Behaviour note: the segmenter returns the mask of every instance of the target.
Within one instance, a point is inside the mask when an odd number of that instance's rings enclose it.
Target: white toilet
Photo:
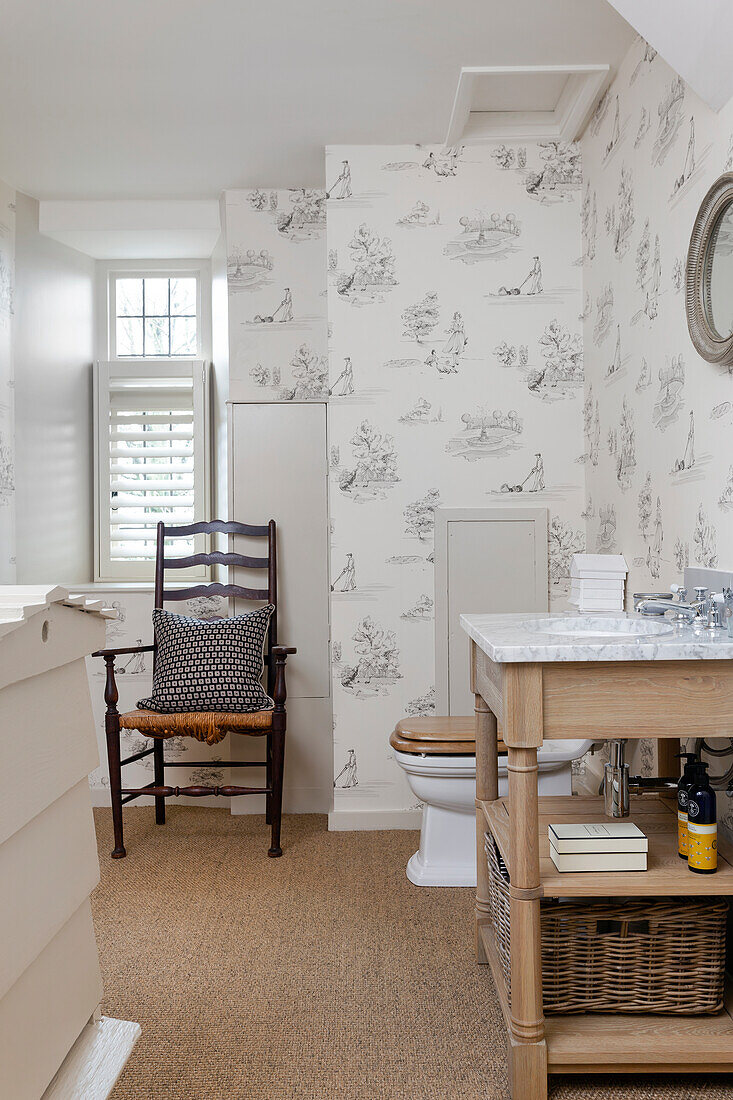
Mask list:
[[[396,761],[405,771],[411,790],[424,804],[419,849],[408,861],[406,874],[409,880],[417,886],[476,886],[476,821],[475,814],[476,768],[473,717],[460,718],[402,719],[390,738]],[[558,740],[545,742],[538,750],[539,778],[539,795],[571,795],[571,762],[585,754],[594,742],[588,740]],[[508,788],[506,755],[499,755],[499,795],[506,795]]]

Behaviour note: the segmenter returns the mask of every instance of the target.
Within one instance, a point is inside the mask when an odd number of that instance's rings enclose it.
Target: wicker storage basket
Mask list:
[[[544,1010],[545,1014],[603,1012],[693,1015],[715,1013],[723,1008],[727,900],[715,897],[681,898],[656,899],[620,898],[589,902],[547,900],[541,903],[541,949]],[[509,874],[493,837],[487,833],[485,846],[488,859],[490,898],[496,946],[510,999],[511,995]]]

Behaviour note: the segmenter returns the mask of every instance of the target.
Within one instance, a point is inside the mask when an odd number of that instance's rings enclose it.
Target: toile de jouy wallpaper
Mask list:
[[[14,408],[13,394],[14,384],[12,346],[12,323],[14,303],[15,202],[15,191],[0,179],[0,584],[14,583],[15,577],[15,511],[14,507],[15,485]]]
[[[580,211],[582,194],[579,150],[573,146],[509,145],[452,150],[421,146],[329,148],[326,161],[328,253],[329,411],[335,811],[409,808],[412,796],[390,754],[387,738],[397,719],[407,713],[428,713],[434,708],[433,515],[436,506],[547,505],[551,519],[551,596],[557,607],[566,595],[569,556],[584,546],[584,485],[582,313]]]
[[[570,554],[584,547],[583,386],[580,210],[581,170],[578,148],[551,144],[458,149],[447,154],[430,147],[352,147],[327,150],[327,191],[259,189],[226,193],[231,385],[236,400],[322,400],[329,408],[335,810],[364,811],[409,809],[412,797],[389,752],[388,734],[403,713],[428,713],[434,708],[433,519],[434,507],[536,502],[550,508],[552,602],[563,604]]]
[[[323,190],[305,189],[286,190],[256,189],[225,192],[229,326],[230,390],[238,401],[327,400],[328,394],[327,323],[325,288],[326,199]]]
[[[630,566],[630,589],[652,587],[679,579],[685,565],[731,565],[723,550],[733,534],[733,469],[730,442],[733,425],[733,384],[729,371],[705,363],[694,350],[687,331],[684,303],[684,269],[691,228],[702,197],[719,174],[733,167],[733,103],[716,116],[644,41],[638,38],[597,108],[582,142],[584,181],[582,216],[584,240],[584,322],[586,377],[587,516],[590,547],[603,551],[622,548]]]
[[[411,797],[386,743],[397,716],[432,711],[434,674],[432,532],[434,507],[537,502],[550,509],[551,599],[563,606],[569,558],[576,550],[623,551],[630,566],[628,591],[671,583],[687,564],[730,566],[724,547],[733,527],[733,466],[728,442],[733,424],[732,376],[697,358],[686,331],[683,265],[698,202],[719,173],[733,168],[733,106],[715,116],[645,42],[638,38],[599,104],[579,146],[511,144],[444,150],[437,147],[340,147],[327,150],[326,192],[253,190],[227,194],[232,373],[242,400],[327,400],[329,412],[335,806],[336,810],[407,809]],[[635,763],[647,774],[654,769],[652,745],[643,743]],[[595,764],[577,777],[592,784]]]
[[[637,38],[596,110],[581,142],[584,178],[582,208],[584,279],[586,486],[587,537],[589,550],[624,552],[630,569],[628,591],[657,589],[679,580],[686,565],[731,569],[733,528],[733,378],[728,371],[705,362],[695,352],[686,327],[684,277],[687,248],[697,209],[708,188],[722,172],[733,170],[733,101],[716,115],[645,41]]]

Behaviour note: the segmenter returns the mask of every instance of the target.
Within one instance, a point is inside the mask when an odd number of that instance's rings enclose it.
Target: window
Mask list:
[[[153,581],[157,522],[182,525],[207,519],[207,378],[204,364],[201,360],[149,362],[117,360],[97,364],[95,375],[96,480],[97,528],[96,579],[114,581],[143,579]],[[205,549],[201,535],[188,541],[177,539],[170,546],[177,557]],[[205,575],[203,567],[189,571],[180,570],[181,578]]]
[[[201,354],[199,277],[195,274],[174,274],[158,273],[142,275],[120,273],[110,277],[110,349],[114,358],[191,358]]]

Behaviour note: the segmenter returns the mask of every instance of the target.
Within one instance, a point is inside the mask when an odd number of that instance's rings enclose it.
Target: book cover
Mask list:
[[[625,585],[623,579],[613,579],[601,578],[597,579],[581,578],[571,578],[571,591],[591,593],[600,593],[604,592],[623,593]]]
[[[598,823],[548,824],[548,837],[551,844],[559,854],[585,853],[598,854],[644,853],[648,852],[648,839],[635,823],[628,821],[608,822]]]
[[[625,576],[629,570],[623,555],[585,554],[574,554],[571,560],[570,577],[601,576]]]
[[[607,852],[587,853],[577,852],[564,854],[559,852],[550,843],[550,857],[559,872],[586,872],[647,871],[647,852]]]

